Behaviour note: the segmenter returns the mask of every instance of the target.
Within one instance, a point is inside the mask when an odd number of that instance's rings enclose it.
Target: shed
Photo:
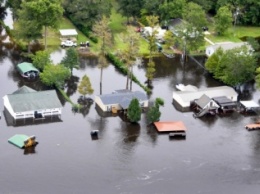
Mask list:
[[[8,142],[20,148],[24,148],[37,145],[38,143],[35,136],[29,136],[22,134],[17,134],[8,139]]]
[[[21,76],[27,78],[33,78],[39,75],[39,70],[35,67],[34,66],[32,63],[26,62],[22,62],[23,63],[19,63],[17,66],[17,68]]]
[[[77,40],[78,36],[78,34],[76,30],[74,29],[60,29],[61,40],[64,41],[68,39],[69,39],[75,42]]]
[[[60,35],[63,37],[69,37],[74,36],[74,37],[78,35],[77,31],[74,29],[61,29],[60,31]]]
[[[220,96],[218,97],[214,97],[213,100],[223,109],[232,109],[236,108],[237,104],[237,102],[235,101],[233,101],[225,96]]]
[[[258,111],[260,107],[258,106],[260,105],[253,101],[241,101],[239,102],[242,109],[242,112],[246,112],[244,113],[250,112],[254,112]]]

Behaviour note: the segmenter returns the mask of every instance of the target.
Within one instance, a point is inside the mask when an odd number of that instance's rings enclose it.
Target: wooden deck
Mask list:
[[[255,130],[259,130],[260,128],[260,124],[249,124],[244,127],[249,131]]]
[[[154,124],[158,132],[185,132],[187,129],[182,121],[176,121],[174,122],[154,122]]]

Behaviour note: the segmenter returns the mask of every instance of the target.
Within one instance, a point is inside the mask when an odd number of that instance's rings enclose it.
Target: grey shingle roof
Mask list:
[[[30,111],[46,109],[58,108],[62,107],[61,103],[58,98],[57,94],[55,90],[41,91],[38,92],[33,90],[32,89],[25,86],[25,87],[18,90],[12,94],[7,95],[7,96],[12,107],[14,111],[15,112],[19,112]]]
[[[198,106],[201,106],[199,107],[204,108],[211,100],[207,95],[203,94],[196,102]]]
[[[133,92],[129,91],[127,92],[125,91],[123,92],[108,94],[101,95],[99,96],[103,103],[103,104],[107,105],[112,104],[119,104],[127,108],[129,104],[132,99],[136,98],[140,101],[143,101],[148,100],[147,96],[143,93],[139,91],[135,91]]]

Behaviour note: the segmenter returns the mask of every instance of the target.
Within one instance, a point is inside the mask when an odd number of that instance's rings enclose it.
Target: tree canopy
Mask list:
[[[232,14],[228,7],[226,6],[222,7],[220,7],[215,17],[215,29],[217,33],[221,35],[225,33],[228,29],[228,28],[232,26]]]
[[[141,117],[141,107],[140,107],[138,99],[134,98],[135,99],[131,99],[133,100],[131,101],[127,111],[127,118],[128,118],[130,122],[135,123],[139,121],[140,121]]]
[[[245,83],[245,82],[250,81],[254,79],[257,61],[255,56],[251,53],[249,53],[247,47],[243,46],[243,47],[232,49],[224,52],[223,50],[219,49],[210,56],[205,65],[206,69],[213,74],[213,77],[229,85],[234,86]]]
[[[91,83],[88,76],[86,75],[85,74],[82,78],[82,79],[78,87],[78,92],[84,96],[84,97],[88,94],[93,94],[94,91],[91,85]]]
[[[50,54],[49,52],[44,50],[45,51],[37,51],[35,55],[32,56],[32,61],[34,66],[40,70],[42,71],[46,65],[48,65],[52,63],[51,59],[50,58]]]
[[[60,88],[64,87],[65,82],[70,76],[71,75],[69,69],[60,64],[56,65],[48,64],[50,65],[45,66],[45,67],[42,73],[40,73],[40,78],[43,83],[48,86],[54,86],[58,88]]]
[[[70,69],[71,75],[73,71],[73,68],[78,68],[79,66],[79,55],[76,49],[72,47],[66,50],[66,56],[62,59],[61,64]]]

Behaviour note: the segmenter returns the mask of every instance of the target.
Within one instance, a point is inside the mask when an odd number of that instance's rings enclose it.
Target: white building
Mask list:
[[[52,116],[56,115],[60,116],[62,111],[62,105],[59,99],[55,90],[41,91],[36,91],[26,86],[24,86],[19,89],[11,94],[6,95],[3,97],[4,105],[5,109],[9,112],[14,119],[37,118],[43,118],[46,116]]]
[[[205,53],[207,57],[210,57],[218,48],[222,48],[225,51],[230,50],[232,49],[241,47],[245,45],[248,49],[249,52],[254,50],[252,48],[247,42],[233,43],[235,42],[223,42],[221,43],[217,43],[213,45],[208,46],[206,49],[206,53]]]

